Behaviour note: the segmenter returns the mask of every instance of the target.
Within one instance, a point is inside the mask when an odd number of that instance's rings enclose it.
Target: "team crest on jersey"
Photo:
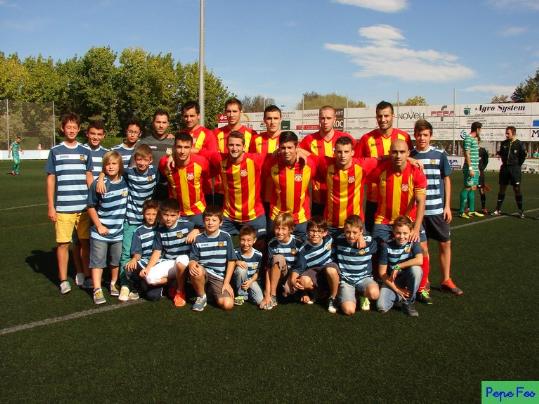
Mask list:
[[[221,241],[219,242],[218,243],[218,247],[224,247],[225,245],[226,244],[222,241]]]
[[[437,164],[437,160],[432,159],[431,161],[430,159],[430,164],[434,165]]]
[[[352,184],[353,183],[354,183],[356,179],[355,180],[355,176],[351,176],[349,177],[348,178],[348,183]]]
[[[295,180],[295,182],[302,182],[302,174],[296,174],[294,178]]]
[[[325,248],[327,250],[331,251],[332,247],[332,243],[328,243]]]
[[[152,175],[149,175],[147,178],[148,182],[152,182],[154,178]]]
[[[168,156],[172,155],[172,148],[168,147],[166,150],[166,155]]]
[[[127,197],[128,195],[128,191],[126,190],[124,190],[121,195],[123,196],[121,197]]]
[[[290,251],[291,255],[295,255],[297,254],[297,250],[296,248],[292,248]]]
[[[253,263],[252,266],[253,269],[256,270],[258,269],[258,263]]]
[[[81,154],[79,158],[80,158],[81,161],[86,161],[86,156],[82,154]]]
[[[243,177],[247,177],[248,175],[248,173],[246,169],[242,169],[240,172],[240,176]]]
[[[407,192],[409,189],[409,188],[408,184],[402,184],[401,189],[403,192]]]
[[[176,237],[179,239],[183,238],[184,234],[183,231],[179,231],[176,233]]]
[[[367,251],[365,250],[367,249],[360,249],[358,252],[359,255],[365,255]]]
[[[404,250],[405,253],[410,253],[411,249],[411,246],[409,245],[405,247]]]
[[[192,173],[187,173],[186,178],[189,182],[190,181],[194,180],[194,174]]]

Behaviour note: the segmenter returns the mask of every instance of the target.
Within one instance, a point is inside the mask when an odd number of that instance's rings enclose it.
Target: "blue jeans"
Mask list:
[[[403,299],[392,290],[392,289],[385,285],[381,286],[379,297],[377,301],[377,307],[378,311],[385,312],[391,309],[396,302],[401,302],[405,304],[411,304],[415,302],[415,298],[422,276],[422,270],[420,266],[412,266],[412,267],[402,270],[397,276],[395,280],[396,285],[401,288],[407,288],[410,292],[410,297],[406,299]]]
[[[263,299],[263,294],[262,290],[258,281],[252,282],[248,290],[245,290],[241,288],[242,283],[248,280],[247,269],[236,267],[234,271],[233,278],[233,285],[237,296],[242,296],[246,297],[251,301],[257,304],[257,305],[261,303]]]

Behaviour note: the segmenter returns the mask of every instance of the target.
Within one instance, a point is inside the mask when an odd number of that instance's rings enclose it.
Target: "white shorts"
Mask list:
[[[145,279],[149,285],[160,284],[162,278],[174,279],[176,276],[176,264],[178,263],[187,268],[189,261],[189,257],[186,255],[180,255],[174,260],[163,260],[151,268]]]

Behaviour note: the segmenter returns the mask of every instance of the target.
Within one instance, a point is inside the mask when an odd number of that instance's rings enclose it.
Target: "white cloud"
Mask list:
[[[488,94],[501,95],[509,95],[513,93],[515,89],[515,86],[505,85],[487,84],[482,85],[477,85],[468,87],[462,90],[468,92],[475,92]]]
[[[500,35],[506,37],[518,36],[519,35],[524,33],[528,30],[527,27],[523,27],[513,26],[512,27],[508,27],[500,31]]]
[[[520,9],[528,9],[532,10],[539,11],[539,2],[536,0],[489,0],[489,3],[495,7],[503,9],[519,10]]]
[[[336,52],[343,53],[351,58],[352,63],[356,64],[361,69],[354,74],[359,77],[368,77],[383,76],[394,77],[406,81],[432,81],[436,82],[449,81],[469,78],[474,75],[474,71],[458,62],[458,56],[434,50],[417,50],[411,49],[402,43],[405,38],[397,28],[387,25],[377,25],[358,29],[359,33],[368,43],[364,46],[357,46],[341,44],[325,43],[325,48]]]
[[[382,12],[391,13],[399,12],[407,7],[407,0],[333,0],[336,2],[342,4],[350,5]]]

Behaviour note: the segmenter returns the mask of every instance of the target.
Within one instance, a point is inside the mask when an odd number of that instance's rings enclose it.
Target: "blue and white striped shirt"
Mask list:
[[[393,270],[393,266],[400,263],[414,258],[418,254],[422,254],[421,245],[417,242],[409,242],[403,245],[399,245],[394,239],[390,239],[388,242],[381,245],[381,249],[379,257],[379,264],[388,266],[387,272],[389,276]]]
[[[188,234],[194,227],[192,223],[183,219],[179,219],[172,227],[168,228],[163,225],[158,227],[153,247],[153,250],[157,250],[162,251],[161,258],[171,260],[176,258],[181,255],[189,255],[190,247],[187,243],[186,240]]]
[[[78,213],[86,210],[88,199],[88,186],[86,182],[86,172],[92,171],[92,160],[90,152],[79,143],[72,147],[67,146],[63,141],[62,143],[50,149],[45,171],[49,174],[55,175],[55,208],[58,213]]]
[[[138,253],[141,257],[139,263],[142,268],[146,266],[153,251],[153,247],[156,233],[156,226],[149,227],[149,226],[143,224],[136,229],[133,235],[130,254],[132,256]]]
[[[273,238],[268,244],[268,262],[271,263],[274,255],[283,255],[287,263],[288,268],[292,269],[298,264],[299,258],[298,251],[301,246],[301,242],[292,235],[287,243],[281,243],[277,238]]]
[[[445,199],[443,179],[451,174],[451,169],[445,152],[438,150],[431,146],[427,151],[422,151],[412,150],[410,156],[423,164],[424,168],[424,172],[427,179],[427,183],[425,209],[425,216],[439,215],[443,213]]]
[[[236,254],[233,248],[233,243],[230,235],[226,232],[219,230],[217,234],[213,236],[208,236],[205,232],[198,235],[191,247],[190,259],[195,261],[202,265],[208,273],[220,279],[224,279],[225,274],[228,261],[237,260]]]
[[[247,267],[247,273],[248,279],[252,278],[259,270],[261,268],[263,256],[261,252],[253,248],[251,256],[247,256],[242,254],[239,248],[235,250],[238,260],[246,261]]]
[[[121,241],[123,237],[123,224],[126,212],[128,189],[127,185],[123,177],[119,181],[113,182],[106,176],[104,181],[107,191],[103,194],[96,193],[96,187],[97,179],[92,184],[88,198],[88,206],[95,208],[100,221],[102,225],[108,228],[109,232],[107,235],[100,235],[94,225],[92,225],[90,235],[92,239],[104,241]]]
[[[142,208],[144,201],[152,197],[158,178],[158,171],[154,166],[150,165],[146,171],[141,174],[136,167],[130,167],[125,169],[124,173],[124,177],[126,180],[129,188],[129,192],[126,219],[130,225],[135,225],[142,224],[143,221]]]
[[[87,148],[90,152],[92,159],[93,168],[92,173],[95,181],[99,175],[102,171],[102,159],[104,154],[109,151],[109,150],[100,145],[97,149],[92,149],[89,144],[82,145]]]
[[[326,235],[319,245],[314,245],[307,241],[299,248],[299,261],[294,271],[300,274],[309,269],[323,267],[332,262],[332,247],[333,241],[332,236]]]
[[[115,151],[116,151],[121,155],[124,166],[124,169],[128,167],[132,156],[135,149],[135,146],[134,146],[130,148],[125,145],[125,143],[121,143],[121,144],[115,146],[110,150]]]
[[[354,285],[360,282],[364,279],[372,276],[372,256],[377,250],[377,242],[369,235],[363,235],[366,243],[365,248],[358,248],[357,245],[353,246],[347,241],[345,236],[341,233],[335,241],[334,254],[334,261],[338,264],[341,276],[341,281]]]

